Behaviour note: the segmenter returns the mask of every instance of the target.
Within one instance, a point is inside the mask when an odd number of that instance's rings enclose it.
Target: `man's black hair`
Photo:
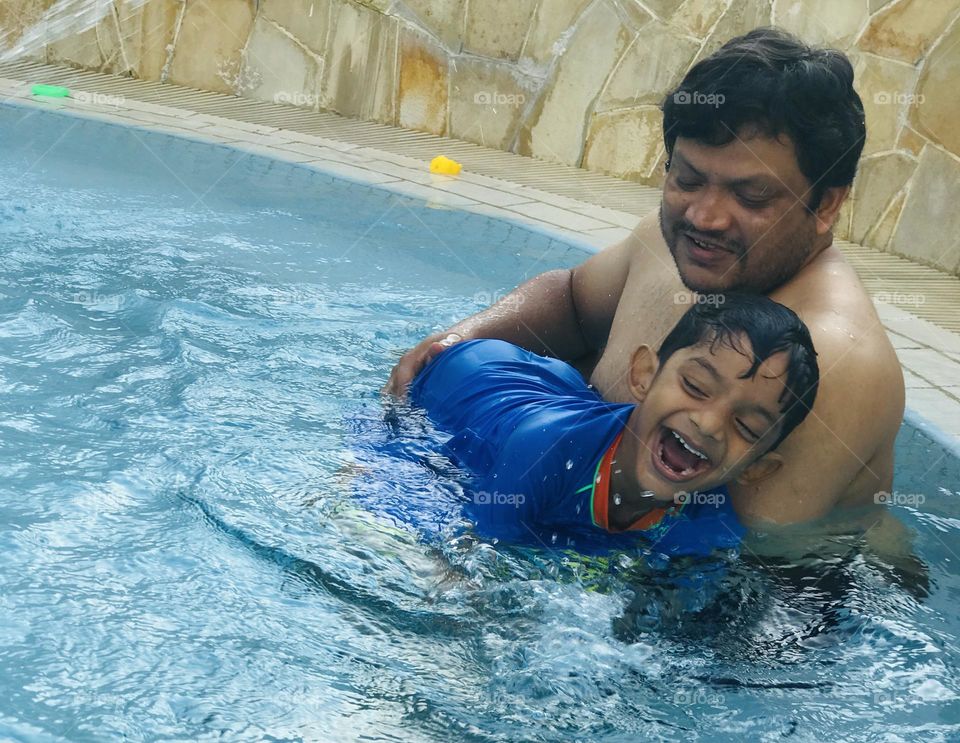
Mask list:
[[[866,135],[863,105],[853,86],[853,67],[844,53],[835,49],[810,47],[791,34],[776,28],[759,28],[727,42],[721,48],[692,67],[677,88],[667,95],[662,106],[664,139],[669,162],[677,137],[684,137],[711,146],[723,146],[740,137],[758,134],[773,138],[785,133],[793,141],[800,171],[811,184],[807,208],[815,211],[826,188],[852,184]]]
[[[744,339],[748,340],[752,357],[752,365],[740,378],[753,378],[762,363],[775,354],[785,351],[789,356],[784,382],[784,390],[779,400],[783,427],[777,439],[767,451],[774,449],[804,420],[814,404],[819,384],[819,370],[816,352],[808,329],[803,321],[790,309],[762,295],[728,293],[707,296],[709,303],[695,303],[684,315],[663,341],[657,353],[661,368],[674,353],[681,349],[708,342],[712,351],[719,343],[746,354]]]

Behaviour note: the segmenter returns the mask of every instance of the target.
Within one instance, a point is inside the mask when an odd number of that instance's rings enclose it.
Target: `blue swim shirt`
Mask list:
[[[570,365],[555,359],[542,357],[500,340],[477,340],[458,343],[437,356],[412,383],[409,392],[412,403],[423,407],[438,429],[450,434],[444,451],[456,464],[473,475],[467,512],[481,534],[514,542],[573,548],[585,553],[624,549],[645,545],[664,554],[707,555],[715,549],[738,546],[744,531],[731,507],[725,488],[691,496],[688,502],[652,511],[623,532],[611,531],[606,523],[611,456],[635,405],[606,403]]]

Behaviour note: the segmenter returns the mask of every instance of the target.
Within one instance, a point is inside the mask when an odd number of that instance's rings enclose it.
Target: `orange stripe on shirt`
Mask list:
[[[609,490],[611,479],[612,463],[623,436],[622,431],[615,439],[603,456],[598,467],[593,493],[593,519],[595,524],[607,531],[616,533],[622,531],[647,530],[659,524],[670,509],[666,507],[655,507],[624,530],[612,529],[609,524]]]

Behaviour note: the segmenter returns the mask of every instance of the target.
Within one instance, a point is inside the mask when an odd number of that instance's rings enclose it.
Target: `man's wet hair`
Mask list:
[[[709,146],[723,146],[738,138],[758,134],[773,138],[785,134],[793,141],[800,170],[811,184],[806,204],[811,211],[817,209],[826,188],[852,184],[866,135],[863,103],[853,86],[854,70],[847,56],[839,50],[812,47],[783,30],[766,27],[732,39],[721,48],[692,67],[676,89],[670,92],[662,104],[664,140],[669,163],[677,137],[688,138]]]
[[[699,297],[711,301],[694,303],[665,338],[658,351],[660,369],[676,351],[709,342],[711,352],[719,345],[724,345],[752,358],[752,365],[740,378],[751,379],[756,375],[762,363],[775,354],[785,352],[789,356],[784,381],[784,390],[779,399],[783,426],[777,439],[766,451],[773,450],[804,420],[814,405],[819,383],[819,369],[816,352],[807,326],[791,309],[762,295],[727,293]],[[744,343],[744,339],[749,341],[749,350]]]

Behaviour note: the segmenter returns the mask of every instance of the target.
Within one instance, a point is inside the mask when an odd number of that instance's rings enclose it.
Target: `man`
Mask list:
[[[850,189],[865,136],[862,104],[852,85],[854,72],[846,56],[836,50],[814,49],[777,29],[758,29],[733,40],[693,67],[663,105],[665,144],[669,159],[659,215],[643,219],[628,239],[597,254],[573,269],[546,272],[514,290],[516,295],[423,341],[399,361],[385,389],[399,395],[423,365],[445,345],[471,338],[501,338],[536,352],[572,361],[609,402],[628,401],[627,376],[631,351],[643,344],[656,347],[692,301],[708,301],[727,289],[763,293],[794,310],[809,326],[820,359],[821,381],[815,410],[780,449],[784,467],[760,484],[734,484],[730,489],[737,516],[747,525],[788,524],[818,519],[836,508],[871,504],[875,492],[892,489],[894,440],[902,418],[905,393],[899,363],[869,298],[852,268],[832,244],[832,229]],[[716,435],[715,421],[703,420],[697,433],[706,438]]]

